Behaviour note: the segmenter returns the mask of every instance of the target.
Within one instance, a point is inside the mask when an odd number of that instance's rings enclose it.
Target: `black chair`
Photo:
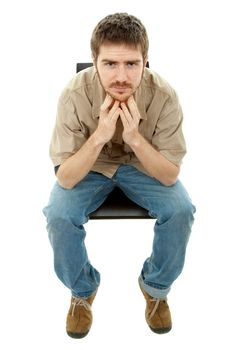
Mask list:
[[[97,210],[90,214],[90,219],[147,219],[152,218],[148,213],[148,211],[130,200],[123,192],[120,188],[116,187],[110,194],[105,201]],[[92,63],[77,63],[76,68],[76,74],[82,70],[92,66]],[[149,67],[148,61],[146,66]]]

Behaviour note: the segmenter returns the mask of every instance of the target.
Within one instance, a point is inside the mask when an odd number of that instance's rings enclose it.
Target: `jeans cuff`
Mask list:
[[[73,297],[86,299],[93,295],[97,293],[98,288],[93,292],[89,292],[91,291],[87,292],[75,293],[72,289],[71,294]]]
[[[150,286],[144,283],[144,282],[141,276],[139,278],[139,284],[143,290],[144,290],[152,297],[156,299],[167,299],[167,296],[171,288],[171,287],[164,289],[158,289]]]

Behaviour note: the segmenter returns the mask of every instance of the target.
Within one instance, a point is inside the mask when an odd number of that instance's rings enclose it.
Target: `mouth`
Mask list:
[[[126,86],[115,86],[113,87],[112,88],[112,89],[114,92],[122,94],[123,93],[128,92],[130,88]]]

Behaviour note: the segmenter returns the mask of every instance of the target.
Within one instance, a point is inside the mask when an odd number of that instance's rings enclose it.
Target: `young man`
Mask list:
[[[151,216],[156,219],[152,254],[144,263],[139,279],[139,284],[146,301],[146,320],[151,330],[157,333],[167,333],[172,327],[171,317],[167,301],[167,295],[174,281],[182,271],[186,248],[193,222],[194,208],[185,189],[177,178],[180,170],[181,161],[186,151],[184,138],[182,132],[182,113],[176,93],[159,75],[146,68],[148,53],[148,40],[146,31],[140,20],[125,13],[116,13],[105,18],[96,25],[91,40],[91,47],[94,66],[77,74],[64,90],[59,100],[57,118],[50,148],[50,155],[56,170],[58,180],[53,189],[48,206],[44,210],[47,220],[47,228],[54,253],[54,265],[57,276],[71,291],[71,305],[67,317],[66,331],[71,337],[78,338],[84,337],[89,332],[92,321],[91,306],[96,294],[100,281],[100,273],[90,264],[84,243],[85,233],[83,225],[87,222],[89,214],[100,206],[114,187],[119,186],[129,198],[148,210]]]

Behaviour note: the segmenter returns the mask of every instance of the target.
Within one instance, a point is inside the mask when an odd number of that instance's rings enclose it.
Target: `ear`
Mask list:
[[[148,57],[147,55],[144,59],[144,68],[146,68],[146,65],[148,61]]]
[[[92,55],[92,59],[94,68],[97,69],[97,58]]]

